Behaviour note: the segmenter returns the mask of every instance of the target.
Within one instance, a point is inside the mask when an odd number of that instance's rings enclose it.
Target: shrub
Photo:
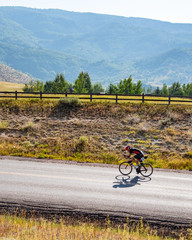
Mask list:
[[[81,136],[78,141],[76,145],[75,151],[77,152],[81,152],[85,150],[86,147],[88,142],[88,138],[84,136]]]
[[[71,98],[60,98],[58,102],[58,106],[60,107],[64,107],[68,106],[69,107],[80,106],[81,104],[80,100],[77,98],[73,98],[73,97]]]

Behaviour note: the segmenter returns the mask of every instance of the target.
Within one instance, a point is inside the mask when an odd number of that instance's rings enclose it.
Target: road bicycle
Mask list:
[[[152,175],[153,171],[153,166],[152,168],[151,164],[147,163],[143,163],[144,158],[148,158],[147,157],[146,155],[145,157],[141,159],[140,164],[137,166],[134,165],[131,159],[127,160],[129,161],[122,162],[119,166],[119,170],[122,175],[129,175],[132,171],[134,167],[136,171],[136,172],[141,174],[141,175],[145,177],[150,177],[148,176]]]

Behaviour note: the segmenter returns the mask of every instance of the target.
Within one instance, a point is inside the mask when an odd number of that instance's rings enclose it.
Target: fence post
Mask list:
[[[116,94],[116,103],[118,103],[118,94]]]
[[[42,91],[40,91],[40,98],[42,101]]]
[[[92,102],[92,94],[90,94],[90,102]]]
[[[168,102],[169,106],[171,102],[171,96],[169,94],[169,98]]]
[[[142,95],[142,103],[144,103],[144,92]]]
[[[17,100],[17,89],[15,92],[15,100]]]

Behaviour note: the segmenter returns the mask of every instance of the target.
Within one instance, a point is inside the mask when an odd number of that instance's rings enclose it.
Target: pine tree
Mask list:
[[[57,74],[53,82],[52,83],[51,88],[51,92],[56,93],[65,93],[67,90],[67,86],[68,84],[64,77],[62,73],[61,74]]]
[[[163,84],[163,86],[161,90],[161,95],[166,96],[170,95],[169,94],[169,92],[166,84]]]
[[[154,91],[155,96],[156,95],[160,95],[161,93],[161,91],[159,87],[157,87]]]
[[[110,94],[117,94],[118,93],[118,89],[117,86],[113,85],[115,84],[110,84],[107,90],[107,93]]]
[[[92,85],[90,77],[88,73],[86,72],[87,73],[83,73],[85,81],[85,88],[89,94],[90,93],[92,92]]]
[[[85,87],[85,80],[83,72],[81,72],[78,77],[76,81],[75,80],[75,84],[74,89],[75,93],[87,93],[87,91]]]
[[[144,90],[142,87],[142,82],[140,81],[139,80],[135,86],[134,84],[134,94],[141,95]]]
[[[176,83],[173,83],[171,87],[169,89],[169,93],[174,96],[183,96],[183,88],[182,90],[181,86],[179,82],[174,82]]]
[[[104,92],[104,90],[101,83],[97,83],[93,85],[93,88],[92,92],[95,93],[99,93]]]
[[[118,87],[118,93],[120,94],[124,94],[128,95],[129,94],[133,94],[133,87],[132,78],[131,75],[128,79],[124,79],[119,82]]]

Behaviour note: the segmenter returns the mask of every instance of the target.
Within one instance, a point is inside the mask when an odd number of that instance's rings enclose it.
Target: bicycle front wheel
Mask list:
[[[143,163],[140,167],[140,171],[141,175],[145,177],[150,177],[148,176],[152,175],[153,171],[153,167],[148,163]]]
[[[122,175],[129,175],[132,171],[132,165],[131,165],[127,162],[122,162],[119,166],[119,170]]]

